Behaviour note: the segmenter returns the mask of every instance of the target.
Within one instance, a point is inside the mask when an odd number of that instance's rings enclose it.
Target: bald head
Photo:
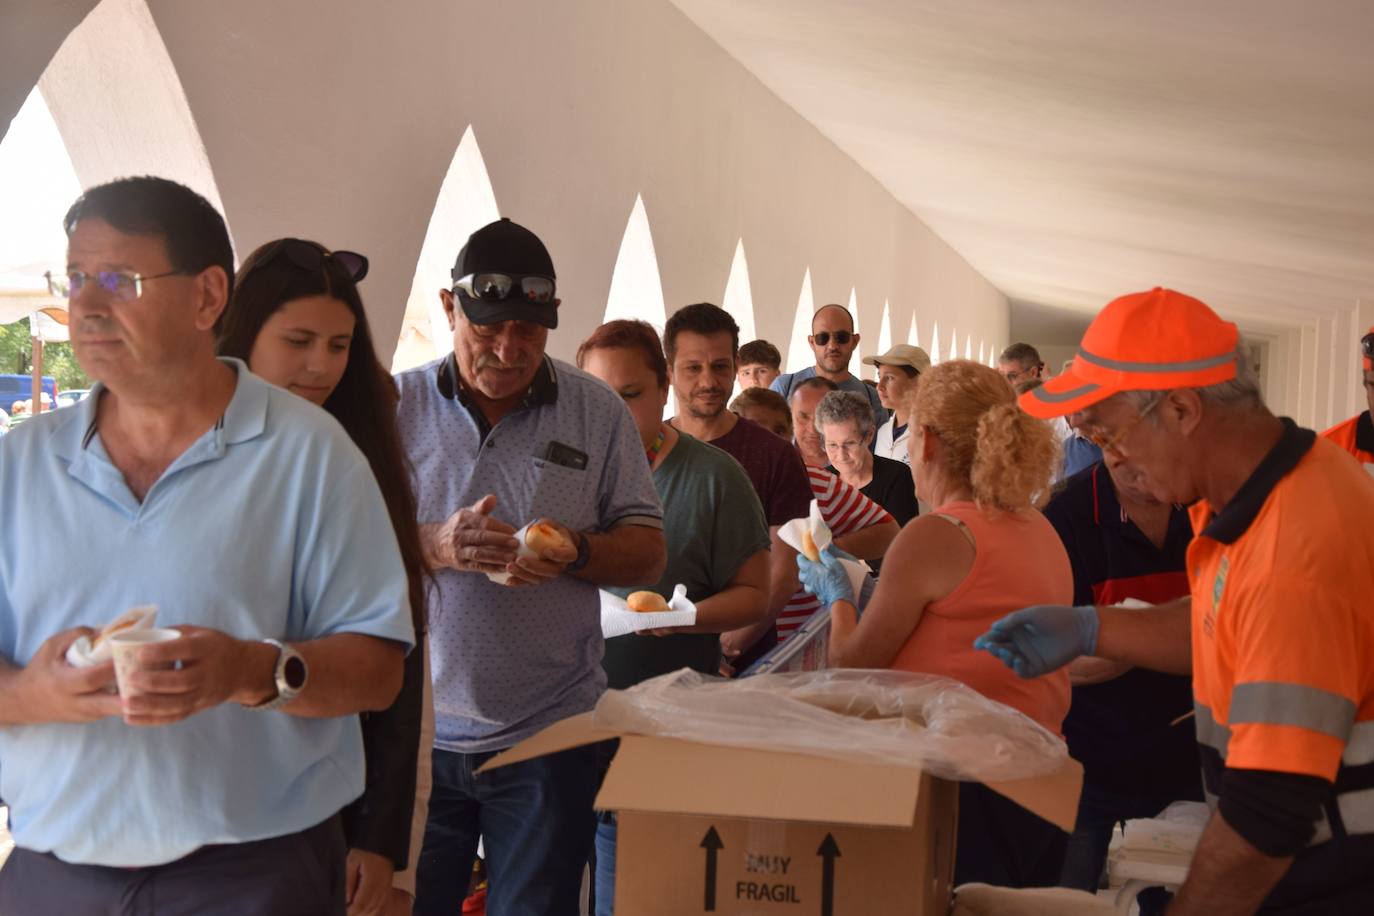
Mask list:
[[[811,333],[808,340],[815,356],[818,373],[839,380],[849,377],[848,368],[853,352],[859,343],[859,336],[854,331],[854,320],[848,309],[836,304],[823,305],[813,316]]]
[[[855,329],[852,315],[846,307],[838,304],[827,304],[818,309],[813,316],[811,328],[813,335],[818,329],[829,330],[847,330],[851,332]]]

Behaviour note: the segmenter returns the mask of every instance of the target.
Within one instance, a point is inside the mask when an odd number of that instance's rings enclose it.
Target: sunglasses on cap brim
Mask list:
[[[851,332],[842,330],[834,332],[828,332],[824,331],[813,334],[812,339],[817,346],[823,347],[828,345],[832,336],[837,344],[842,346],[848,344],[853,336]]]
[[[259,258],[253,269],[261,269],[283,258],[296,268],[309,272],[319,271],[327,259],[340,266],[355,284],[367,276],[370,262],[364,255],[348,250],[331,251],[299,239],[282,239],[270,246]]]
[[[504,302],[512,300],[542,305],[555,303],[555,282],[551,278],[531,275],[523,276],[492,272],[468,274],[454,281],[454,289],[470,299],[482,302]]]

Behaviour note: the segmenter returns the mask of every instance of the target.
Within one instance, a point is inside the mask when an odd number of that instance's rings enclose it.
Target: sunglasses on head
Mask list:
[[[848,331],[840,330],[832,333],[824,331],[816,333],[812,335],[815,344],[822,347],[827,346],[833,336],[836,343],[842,346],[848,344],[854,335]]]
[[[454,288],[471,299],[490,302],[517,299],[539,304],[553,303],[556,285],[552,279],[540,276],[523,276],[500,273],[476,273],[464,276],[455,281]]]
[[[282,239],[272,245],[262,254],[254,268],[265,267],[283,256],[295,267],[310,272],[320,271],[327,259],[339,265],[355,284],[365,278],[369,269],[369,261],[364,255],[350,251],[329,251],[309,242],[298,239]]]

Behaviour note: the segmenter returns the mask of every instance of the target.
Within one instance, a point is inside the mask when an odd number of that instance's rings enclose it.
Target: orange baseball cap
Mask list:
[[[1202,301],[1172,290],[1157,287],[1152,290],[1123,296],[1107,304],[1087,329],[1069,370],[1019,397],[1020,407],[1033,416],[1046,419],[1077,412],[1123,391],[1205,387],[1237,377],[1236,352],[1240,334],[1236,325],[1222,319]]]

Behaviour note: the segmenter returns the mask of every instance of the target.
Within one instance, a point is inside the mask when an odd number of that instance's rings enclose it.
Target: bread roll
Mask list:
[[[650,591],[639,591],[630,594],[626,600],[630,610],[642,613],[664,612],[670,610],[668,604],[658,593]]]
[[[138,625],[146,615],[146,608],[139,607],[127,611],[105,626],[91,641],[91,651],[95,650],[105,640],[114,634]]]
[[[574,546],[566,536],[557,528],[547,523],[538,522],[529,526],[526,532],[525,540],[527,546],[541,556],[545,550],[559,548],[570,548]]]
[[[808,530],[802,532],[802,553],[811,561],[816,562],[820,562],[820,554],[814,539],[810,531]]]

